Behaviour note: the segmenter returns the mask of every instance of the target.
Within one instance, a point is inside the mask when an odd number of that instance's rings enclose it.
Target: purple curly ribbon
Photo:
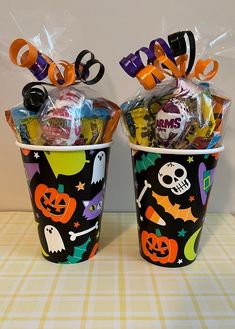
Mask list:
[[[173,54],[170,48],[166,42],[161,38],[153,39],[150,43],[149,48],[145,47],[142,47],[133,54],[132,53],[122,59],[119,63],[125,72],[129,75],[134,78],[140,70],[144,68],[145,66],[141,58],[140,54],[143,53],[147,56],[147,64],[152,64],[156,58],[154,47],[157,41],[159,45],[160,45],[166,54],[169,59],[175,64],[176,64]],[[157,81],[155,82],[159,82],[159,81],[156,77]]]
[[[154,52],[154,47],[156,43],[156,42],[161,46],[165,53],[168,58],[176,65],[175,59],[172,51],[165,40],[161,38],[156,38],[158,39],[155,39],[150,42],[149,49],[153,51],[151,52]]]
[[[154,48],[153,50],[149,48],[145,47],[142,47],[134,53],[139,56],[140,56],[140,54],[141,52],[145,54],[146,54],[147,58],[147,64],[149,64],[153,63],[156,58],[154,51]]]
[[[146,47],[141,47],[140,49],[135,52],[135,54],[130,54],[126,57],[123,58],[119,63],[125,72],[129,75],[134,78],[139,71],[145,67],[140,55],[141,52],[146,54],[147,58],[147,64],[149,64],[153,62],[156,58],[154,51]]]
[[[129,75],[134,78],[139,71],[143,68],[144,68],[144,65],[141,59],[139,54],[134,54],[130,53],[127,57],[124,57],[119,63],[125,72]]]

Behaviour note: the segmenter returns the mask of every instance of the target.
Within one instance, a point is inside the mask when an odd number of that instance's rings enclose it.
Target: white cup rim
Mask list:
[[[111,146],[113,142],[106,143],[100,144],[87,145],[69,146],[48,146],[40,145],[24,144],[17,141],[15,143],[19,148],[24,149],[38,151],[54,151],[59,152],[78,151],[91,150],[107,148]]]
[[[139,151],[143,151],[151,153],[165,154],[180,155],[202,155],[219,153],[223,151],[224,149],[224,145],[221,146],[216,148],[208,149],[175,149],[157,148],[144,146],[135,144],[129,143],[131,149]]]

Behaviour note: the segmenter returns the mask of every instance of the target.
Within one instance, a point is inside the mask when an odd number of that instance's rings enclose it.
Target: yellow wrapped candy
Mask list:
[[[192,128],[186,138],[189,143],[191,143],[197,138],[209,138],[212,134],[215,128],[216,123],[215,121],[213,109],[212,98],[209,90],[207,89],[198,95],[197,100],[197,105],[199,112],[199,120],[195,120],[192,125]]]
[[[82,118],[81,130],[81,134],[83,138],[84,142],[80,144],[84,144],[88,145],[101,143],[102,138],[105,126],[105,121],[101,118]]]
[[[147,108],[143,106],[144,107],[140,107],[136,108],[130,110],[125,113],[125,118],[126,124],[128,127],[129,135],[130,133],[129,139],[131,143],[146,146],[154,146],[155,144],[155,121],[154,119]]]

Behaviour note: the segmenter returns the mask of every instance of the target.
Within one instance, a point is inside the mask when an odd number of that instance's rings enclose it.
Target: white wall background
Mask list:
[[[170,33],[180,30],[197,28],[200,34],[213,37],[227,31],[233,34],[235,30],[235,12],[233,0],[217,1],[219,0],[195,1],[183,0],[179,1],[135,0],[122,0],[114,1],[110,0],[88,1],[75,0],[65,1],[54,0],[38,2],[34,1],[18,0],[1,1],[0,24],[0,148],[1,155],[0,168],[0,210],[30,210],[31,208],[19,151],[15,148],[13,135],[5,121],[4,109],[12,106],[21,101],[21,88],[33,78],[26,71],[13,66],[6,56],[7,48],[15,38],[20,37],[30,38],[38,34],[43,28],[43,23],[51,32],[52,26],[56,26],[57,33],[62,32],[64,23],[71,14],[73,18],[69,20],[68,28],[60,45],[54,55],[72,61],[80,49],[89,49],[105,64],[106,70],[105,76],[101,82],[95,86],[99,93],[119,104],[135,92],[139,86],[137,81],[128,77],[120,67],[118,63],[121,58],[147,44],[156,37],[166,37]],[[115,144],[112,146],[105,206],[108,211],[133,211],[135,206],[130,155],[126,140],[123,135],[120,125],[114,137]],[[209,211],[225,212],[235,212],[235,154],[234,150],[235,136],[235,111],[234,106],[231,111],[224,142],[226,149],[220,159],[217,170],[217,175],[211,195],[209,206]],[[223,53],[219,58],[221,64],[219,74],[214,80],[214,84],[223,89],[235,100],[235,58],[235,37],[232,41],[226,40],[225,47],[234,47],[231,51]]]

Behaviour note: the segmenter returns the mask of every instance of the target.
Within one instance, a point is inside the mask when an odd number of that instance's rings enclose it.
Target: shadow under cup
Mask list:
[[[35,220],[38,226],[38,233],[41,246],[42,255],[49,261],[64,264],[74,264],[89,259],[97,253],[101,226],[101,220],[103,211],[104,197],[110,149],[111,143],[82,146],[45,146],[27,145],[16,142],[16,145],[20,148],[28,185]]]
[[[168,267],[179,267],[187,265],[191,263],[196,259],[200,237],[202,230],[208,201],[215,175],[215,171],[220,152],[225,148],[222,146],[215,149],[191,150],[177,150],[163,149],[147,147],[131,144],[135,194],[140,255],[146,260],[156,265]]]

